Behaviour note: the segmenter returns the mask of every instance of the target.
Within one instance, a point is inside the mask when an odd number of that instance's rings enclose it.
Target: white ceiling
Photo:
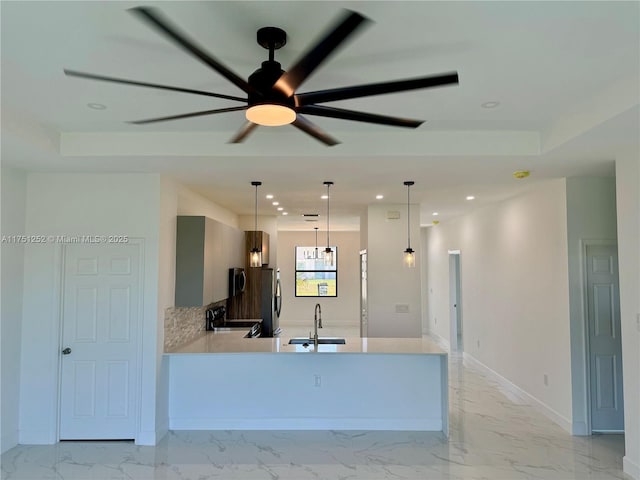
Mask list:
[[[262,180],[260,214],[277,214],[263,195],[272,192],[290,214],[280,222],[281,228],[314,228],[300,217],[304,213],[325,213],[323,180],[335,181],[331,194],[332,229],[351,228],[376,194],[385,194],[383,202],[406,203],[404,180],[414,180],[412,203],[421,203],[421,224],[431,224],[433,210],[444,220],[515,194],[542,180],[575,175],[612,175],[615,152],[637,142],[640,69],[639,2],[483,2],[283,2],[171,2],[152,2],[197,42],[242,77],[248,77],[268,55],[255,41],[255,31],[262,26],[279,26],[288,32],[288,44],[275,55],[286,70],[345,8],[356,9],[374,22],[315,72],[301,88],[300,92],[458,71],[460,85],[336,102],[332,106],[427,120],[415,130],[315,117],[307,117],[343,143],[328,148],[292,127],[260,128],[240,146],[226,143],[244,121],[243,111],[142,126],[130,125],[125,121],[238,105],[227,100],[65,77],[63,68],[244,97],[244,93],[125,11],[140,2],[1,2],[2,164],[38,171],[119,172],[159,172],[171,176],[238,214],[253,215],[253,180]],[[528,180],[515,180],[511,173],[521,169],[532,170]],[[482,102],[500,101],[498,108],[484,109]],[[105,104],[106,110],[89,109],[88,103]],[[464,199],[469,193],[477,197],[472,203]]]

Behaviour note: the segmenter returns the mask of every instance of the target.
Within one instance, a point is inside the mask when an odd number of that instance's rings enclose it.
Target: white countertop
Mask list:
[[[284,336],[280,338],[244,338],[247,332],[246,328],[228,331],[218,332],[204,332],[198,337],[165,353],[166,355],[187,354],[245,353],[304,353],[317,352],[313,344],[306,347],[299,345],[289,345],[289,336]],[[446,355],[447,353],[431,340],[424,338],[369,338],[347,337],[344,345],[320,345],[316,348],[318,353],[365,353],[398,354],[421,354]]]

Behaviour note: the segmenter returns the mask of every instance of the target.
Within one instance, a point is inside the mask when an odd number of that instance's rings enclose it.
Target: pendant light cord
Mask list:
[[[327,183],[327,249],[331,248],[330,247],[329,234],[329,213],[330,211],[329,206],[330,198],[329,191],[330,185],[331,184]]]
[[[410,250],[410,185],[407,185],[407,208],[408,216],[407,220],[408,232],[408,247]]]
[[[254,234],[254,250],[258,250],[257,245],[257,219],[258,211],[257,213],[258,203],[258,187],[263,183],[259,181],[254,181],[250,183],[254,186],[255,186],[255,208],[254,213],[255,211]]]
[[[409,252],[411,251],[410,240],[410,188],[414,183],[414,181],[405,181],[403,185],[407,186],[407,227],[408,243],[408,247],[406,251]]]

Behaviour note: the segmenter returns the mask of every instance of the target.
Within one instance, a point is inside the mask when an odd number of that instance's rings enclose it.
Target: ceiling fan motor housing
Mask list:
[[[278,104],[294,108],[295,106],[295,100],[294,96],[288,96],[277,89],[272,87],[284,72],[279,62],[269,60],[262,62],[262,66],[253,73],[248,79],[248,83],[255,89],[257,93],[248,93],[248,103],[250,107],[255,105],[266,104]]]

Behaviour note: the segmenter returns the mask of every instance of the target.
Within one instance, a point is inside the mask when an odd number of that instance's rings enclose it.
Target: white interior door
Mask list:
[[[449,291],[450,335],[450,348],[452,352],[458,351],[459,352],[463,350],[462,333],[461,302],[460,287],[460,252],[449,252]]]
[[[620,333],[621,326],[620,317],[617,248],[612,245],[601,246],[591,245],[586,248],[587,280],[586,296],[589,344],[591,415],[591,431],[624,431],[621,340]]]
[[[137,335],[140,295],[140,253],[138,244],[113,245],[68,245],[65,250],[63,291],[62,362],[60,404],[60,439],[134,439],[136,430],[137,380]]]

